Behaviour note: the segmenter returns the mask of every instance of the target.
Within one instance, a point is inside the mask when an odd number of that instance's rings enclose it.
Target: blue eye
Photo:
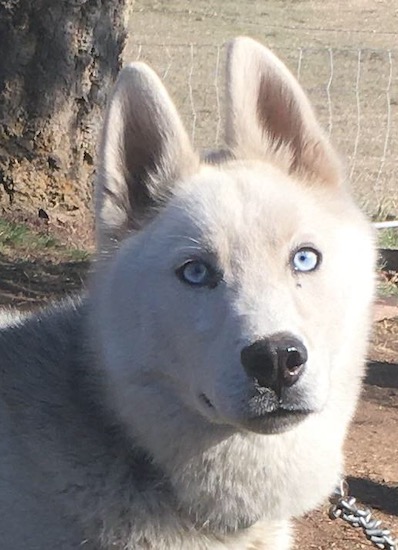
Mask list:
[[[295,252],[292,258],[292,263],[293,269],[297,272],[310,272],[316,270],[319,266],[322,258],[321,253],[313,248],[309,247],[302,247]]]
[[[203,261],[197,260],[189,260],[176,270],[177,276],[184,282],[193,286],[200,286],[198,287],[208,286],[213,289],[220,280],[220,275],[213,268]]]

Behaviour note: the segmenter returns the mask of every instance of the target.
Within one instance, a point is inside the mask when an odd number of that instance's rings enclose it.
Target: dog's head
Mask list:
[[[193,149],[174,106],[156,74],[143,63],[135,63],[122,70],[111,99],[105,123],[97,190],[97,221],[100,255],[97,291],[99,295],[98,325],[108,373],[122,414],[127,422],[142,413],[174,418],[181,407],[206,422],[265,434],[288,430],[307,417],[333,407],[351,412],[357,396],[369,322],[369,306],[372,298],[374,254],[371,231],[344,188],[339,161],[318,124],[305,93],[283,64],[268,50],[248,38],[239,38],[229,46],[227,73],[226,154],[211,162],[201,162]]]

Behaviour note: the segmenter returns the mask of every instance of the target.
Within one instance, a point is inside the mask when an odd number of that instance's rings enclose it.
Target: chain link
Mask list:
[[[398,550],[397,541],[394,541],[390,531],[381,527],[381,521],[374,519],[369,509],[361,509],[356,504],[356,499],[348,494],[349,488],[346,480],[341,480],[340,484],[336,489],[334,493],[329,499],[331,504],[329,511],[329,515],[330,519],[334,519],[341,518],[352,526],[362,528],[367,539],[377,548],[381,550]]]

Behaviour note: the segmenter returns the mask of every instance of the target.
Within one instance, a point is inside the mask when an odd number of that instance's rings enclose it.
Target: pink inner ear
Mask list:
[[[303,131],[300,113],[296,103],[287,93],[280,81],[273,81],[271,86],[268,75],[262,75],[259,86],[257,105],[257,112],[260,120],[266,130],[273,140],[277,141],[281,140],[289,143],[293,143],[295,139],[299,139],[301,132]]]
[[[190,141],[175,107],[163,85],[152,69],[139,61],[126,67],[119,76],[108,109],[103,132],[101,162],[98,172],[97,193],[97,206],[100,248],[104,250],[114,248],[116,242],[120,242],[130,230],[139,230],[158,212],[158,208],[169,198],[177,181],[195,172],[199,165],[198,155],[193,151]]]
[[[227,91],[228,107],[226,114],[226,142],[238,157],[247,158],[261,158],[276,164],[284,171],[299,173],[307,181],[338,185],[342,182],[341,164],[318,122],[310,103],[304,92],[292,74],[271,52],[253,40],[245,38],[239,38],[231,43],[228,53]]]
[[[261,125],[275,147],[278,148],[283,144],[289,146],[294,158],[294,165],[298,164],[303,147],[303,137],[304,129],[300,111],[296,102],[286,90],[279,78],[268,73],[261,76],[259,84],[257,104],[257,114]]]

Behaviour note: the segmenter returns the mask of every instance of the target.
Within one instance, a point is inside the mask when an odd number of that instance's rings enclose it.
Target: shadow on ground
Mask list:
[[[373,362],[368,364],[367,373],[365,381],[366,385],[376,386],[386,388],[391,388],[398,389],[398,364],[394,363],[384,362]]]
[[[24,309],[39,306],[49,302],[77,292],[82,288],[89,272],[90,261],[73,261],[56,263],[42,260],[36,261],[10,261],[0,254],[0,306],[11,306]]]
[[[398,516],[398,487],[394,487],[383,483],[376,482],[366,478],[354,477],[349,476],[347,479],[350,489],[350,493],[356,497],[362,503],[375,509],[380,510],[388,514]]]
[[[362,396],[363,400],[374,403],[381,407],[388,409],[398,409],[398,364],[396,363],[375,361],[377,362],[370,362],[367,367],[367,373],[363,389]]]

